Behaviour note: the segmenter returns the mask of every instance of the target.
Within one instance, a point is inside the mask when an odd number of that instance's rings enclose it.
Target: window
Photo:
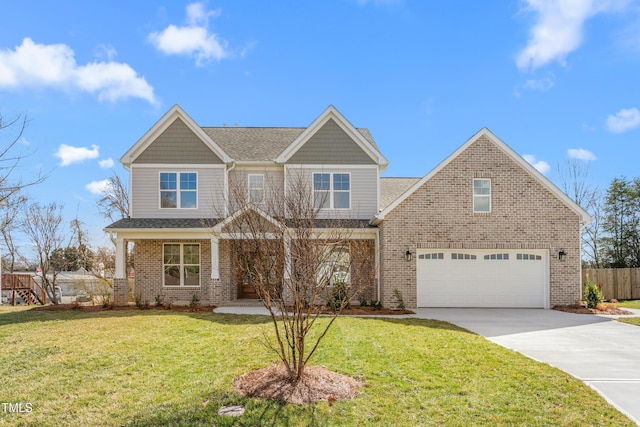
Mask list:
[[[499,254],[494,254],[484,255],[484,259],[487,260],[509,260],[509,254],[507,253],[497,253]]]
[[[456,260],[473,260],[477,259],[477,256],[472,254],[454,253],[451,254],[451,259]]]
[[[350,173],[313,173],[314,204],[316,208],[329,209],[350,209]]]
[[[264,175],[250,174],[248,177],[248,190],[249,202],[256,205],[262,204],[264,201]]]
[[[317,284],[321,286],[332,286],[337,282],[350,283],[350,254],[349,247],[345,245],[331,247],[331,245],[325,249],[324,260],[317,273]]]
[[[538,260],[542,260],[542,256],[538,255],[522,253],[518,253],[516,257],[518,261],[519,260],[531,260],[533,261]]]
[[[473,179],[473,209],[474,213],[489,213],[491,210],[491,179]]]
[[[172,172],[160,172],[160,208],[166,208],[197,209],[197,173],[193,172],[184,172],[180,173]]]
[[[440,260],[444,259],[444,253],[429,253],[425,254],[421,254],[417,257],[420,259],[429,260]]]
[[[195,287],[200,286],[200,245],[192,243],[170,243],[163,246],[164,281],[163,285],[169,287]]]

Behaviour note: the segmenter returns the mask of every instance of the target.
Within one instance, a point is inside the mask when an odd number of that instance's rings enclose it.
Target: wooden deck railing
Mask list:
[[[36,281],[32,275],[28,274],[2,273],[2,291],[11,291],[12,295],[12,304],[16,305],[16,297],[19,296],[28,304],[36,301],[43,305],[46,304],[46,293],[43,287]]]

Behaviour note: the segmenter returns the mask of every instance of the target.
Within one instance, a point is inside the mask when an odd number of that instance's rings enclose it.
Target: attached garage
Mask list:
[[[549,308],[549,250],[511,249],[488,250],[438,249],[418,249],[416,253],[417,295],[417,307],[489,307],[512,308]]]

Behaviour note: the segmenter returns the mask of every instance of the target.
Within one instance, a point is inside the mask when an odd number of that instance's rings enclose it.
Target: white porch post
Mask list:
[[[285,258],[284,275],[284,279],[286,280],[290,279],[291,265],[291,238],[288,234],[284,234],[284,252]]]
[[[212,237],[211,240],[211,279],[216,280],[220,279],[219,268],[219,237]]]
[[[126,278],[126,257],[127,247],[126,249],[127,242],[121,237],[116,237],[115,268],[114,279],[122,279]]]

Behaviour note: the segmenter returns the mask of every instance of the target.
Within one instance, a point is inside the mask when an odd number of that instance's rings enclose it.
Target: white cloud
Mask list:
[[[631,0],[525,0],[526,6],[525,10],[537,13],[537,20],[530,32],[528,44],[517,56],[516,63],[520,70],[535,69],[557,60],[563,65],[567,55],[578,48],[582,41],[584,24],[590,18],[600,13],[623,10]]]
[[[114,162],[112,158],[106,158],[108,159],[103,159],[98,161],[98,163],[101,168],[108,169],[113,167],[114,166]]]
[[[547,91],[551,89],[555,84],[554,80],[548,77],[541,79],[528,79],[524,85],[525,90],[526,89],[541,91]]]
[[[628,109],[623,109],[614,115],[607,116],[606,125],[608,130],[614,133],[622,133],[637,127],[640,126],[640,111],[636,108],[632,108]]]
[[[47,87],[63,90],[69,90],[74,89],[97,94],[99,100],[105,100],[113,102],[131,97],[141,98],[153,104],[157,104],[153,88],[127,64],[110,61],[94,62],[84,65],[77,64],[74,57],[74,51],[68,46],[64,44],[37,44],[29,38],[25,38],[21,45],[12,50],[0,51],[0,88]]]
[[[220,15],[220,10],[207,11],[202,3],[193,3],[188,5],[186,9],[187,17],[187,26],[170,25],[160,32],[153,32],[149,34],[148,39],[158,50],[168,55],[187,55],[196,57],[196,65],[201,66],[210,59],[220,60],[229,55],[224,40],[219,39],[218,35],[209,31],[208,25],[210,17],[216,17]]]
[[[544,175],[549,172],[550,168],[551,170],[550,165],[546,162],[541,160],[537,160],[535,156],[535,155],[528,154],[524,154],[522,157],[537,170]]]
[[[85,188],[93,194],[97,195],[101,195],[105,193],[109,188],[110,187],[110,183],[108,179],[103,179],[105,180],[97,181],[93,181],[85,185]]]
[[[94,159],[99,157],[99,147],[93,144],[91,148],[83,147],[75,147],[64,144],[61,144],[54,156],[60,158],[60,166],[64,167],[74,163],[82,162],[88,159]]]
[[[580,160],[587,161],[585,162],[597,160],[597,158],[594,153],[588,150],[580,148],[576,149],[569,149],[567,150],[567,154],[570,158]]]

